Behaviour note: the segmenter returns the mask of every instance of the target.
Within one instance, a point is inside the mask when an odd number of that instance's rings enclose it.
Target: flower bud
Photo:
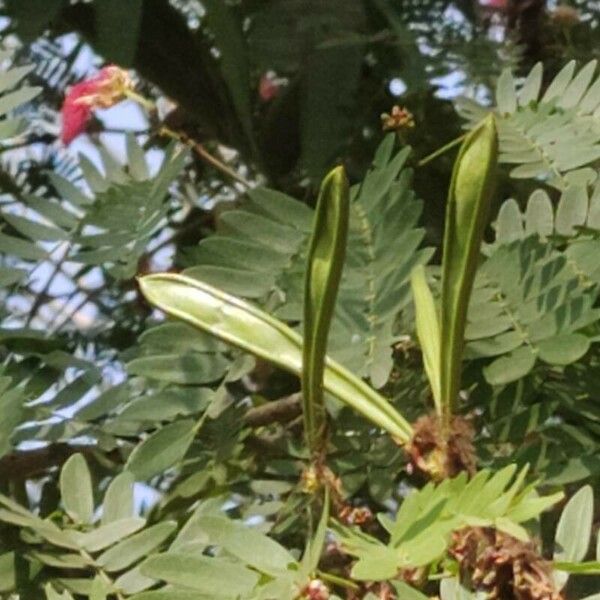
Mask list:
[[[330,596],[329,590],[322,580],[318,579],[312,579],[304,589],[301,596],[302,600],[329,600]]]
[[[391,109],[391,114],[383,113],[381,116],[382,127],[384,131],[399,131],[413,128],[415,127],[414,116],[408,109],[396,105]]]

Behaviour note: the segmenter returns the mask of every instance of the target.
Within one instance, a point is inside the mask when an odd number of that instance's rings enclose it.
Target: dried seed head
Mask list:
[[[457,416],[453,417],[450,426],[450,430],[445,434],[442,430],[441,423],[436,415],[426,415],[418,419],[413,426],[414,432],[413,437],[406,448],[410,461],[408,468],[409,472],[419,472],[436,481],[455,476],[462,471],[466,471],[471,475],[475,473],[475,450],[473,444],[474,430],[469,421],[463,417]]]
[[[488,597],[493,600],[565,600],[555,584],[550,563],[541,557],[532,542],[524,542],[507,534],[491,528],[468,527],[453,533],[453,541],[449,552],[458,561],[462,580],[473,588],[488,592]]]
[[[346,598],[348,600],[362,600],[365,598],[377,598],[377,600],[396,600],[397,597],[392,588],[387,582],[369,582],[368,583],[364,583],[356,590],[348,590]]]

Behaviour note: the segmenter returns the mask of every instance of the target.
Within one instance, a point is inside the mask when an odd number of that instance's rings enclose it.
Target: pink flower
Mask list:
[[[66,95],[61,112],[62,120],[61,140],[66,146],[70,143],[79,135],[84,132],[94,110],[100,108],[108,108],[119,102],[125,97],[127,90],[132,89],[132,82],[127,72],[113,64],[104,68],[96,75],[89,79],[72,86]]]
[[[274,98],[279,94],[280,88],[281,80],[277,78],[274,71],[268,71],[261,76],[259,83],[259,97],[264,102],[268,102]]]

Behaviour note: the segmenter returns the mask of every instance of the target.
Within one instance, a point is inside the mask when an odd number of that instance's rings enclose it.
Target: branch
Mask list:
[[[268,425],[274,423],[287,423],[295,419],[301,414],[300,393],[296,393],[276,401],[269,402],[263,405],[249,409],[244,416],[244,420],[245,424],[251,427],[256,427]]]
[[[44,474],[49,468],[62,466],[71,455],[78,453],[86,455],[94,455],[99,449],[95,446],[91,445],[60,443],[55,443],[44,447],[30,450],[17,450],[0,458],[0,481],[8,479],[13,480],[23,480],[38,477]],[[118,452],[113,451],[109,453],[110,458],[116,462],[122,462]]]

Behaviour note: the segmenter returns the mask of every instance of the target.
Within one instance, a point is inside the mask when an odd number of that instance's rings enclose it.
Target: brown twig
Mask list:
[[[219,159],[208,152],[202,144],[194,140],[184,133],[180,132],[176,132],[165,126],[158,131],[162,135],[177,140],[191,149],[203,160],[230,178],[247,188],[251,188],[251,184],[239,174]]]
[[[54,443],[44,447],[28,450],[16,450],[0,458],[0,480],[23,480],[38,477],[45,473],[49,468],[62,466],[70,456],[77,453],[92,454],[98,450],[94,445],[59,443]],[[111,459],[120,462],[119,453],[111,453]]]
[[[283,424],[291,421],[298,417],[301,413],[300,394],[296,393],[287,397],[277,400],[269,402],[261,406],[251,408],[245,413],[244,418],[245,424],[251,427],[257,427],[277,423]]]

